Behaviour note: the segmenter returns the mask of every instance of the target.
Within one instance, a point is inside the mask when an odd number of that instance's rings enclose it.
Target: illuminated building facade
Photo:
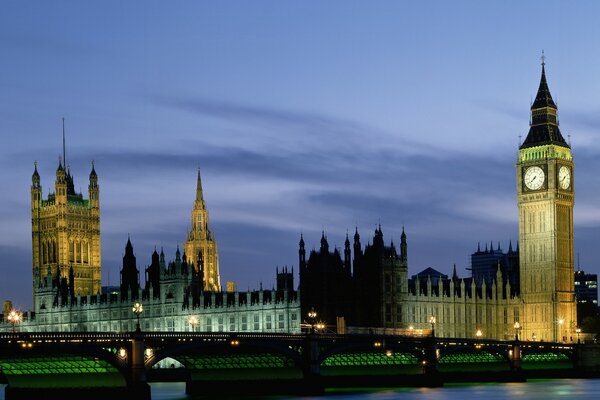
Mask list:
[[[108,293],[83,296],[72,296],[71,285],[66,278],[59,279],[49,273],[36,287],[37,305],[34,318],[29,312],[20,327],[21,331],[50,331],[73,332],[96,331],[135,331],[136,320],[131,308],[134,302],[142,302],[144,311],[141,315],[141,328],[146,331],[261,332],[300,332],[300,307],[297,291],[285,286],[278,285],[275,289],[240,292],[203,291],[203,274],[194,271],[203,271],[187,261],[187,257],[177,249],[174,260],[166,263],[164,252],[153,251],[150,265],[145,269],[146,277],[145,288],[140,284],[139,271],[131,242],[128,238],[121,270],[121,282],[119,290]],[[290,277],[277,275],[277,281]]]
[[[100,215],[100,207],[98,178],[93,165],[89,176],[88,199],[84,199],[82,193],[75,193],[73,177],[69,167],[59,160],[56,176],[54,193],[50,193],[45,200],[42,196],[42,186],[36,163],[32,177],[31,196],[33,284],[41,277],[46,275],[47,271],[73,281],[72,289],[75,295],[92,295],[100,293],[101,287]],[[33,301],[35,307],[35,295]]]
[[[492,279],[458,278],[455,269],[451,278],[430,267],[408,278],[408,263],[407,234],[402,230],[399,253],[393,243],[385,244],[383,232],[380,226],[375,231],[372,242],[362,249],[358,229],[354,236],[353,255],[347,240],[343,262],[339,251],[329,252],[325,236],[322,236],[320,250],[311,252],[308,261],[304,262],[305,254],[303,237],[300,242],[300,287],[303,316],[313,307],[330,327],[339,323],[339,317],[343,317],[349,331],[366,333],[382,329],[389,333],[429,334],[431,329],[431,317],[435,316],[435,335],[442,337],[473,337],[477,330],[482,330],[486,338],[509,339],[514,337],[514,322],[520,319],[520,300],[498,267]],[[352,256],[352,272],[348,267]]]
[[[136,323],[132,308],[134,302],[142,302],[141,328],[147,331],[268,332],[299,332],[301,319],[298,292],[293,289],[293,275],[285,270],[277,274],[277,289],[240,292],[233,291],[221,292],[217,244],[208,224],[208,214],[203,197],[200,176],[198,171],[196,197],[192,213],[192,229],[188,232],[183,255],[177,247],[174,260],[166,263],[164,252],[153,251],[150,264],[145,269],[145,287],[140,283],[140,272],[130,239],[127,240],[120,276],[120,286],[106,293],[101,293],[100,280],[99,195],[98,178],[93,165],[89,185],[89,201],[73,191],[73,176],[60,160],[56,176],[56,192],[49,195],[48,200],[42,200],[40,178],[36,164],[32,178],[33,286],[34,310],[24,313],[20,331],[51,331],[70,332],[93,331],[133,331]],[[4,331],[11,328],[7,324],[3,324]]]
[[[537,95],[531,107],[531,120],[529,133],[519,149],[516,166],[517,202],[519,209],[520,277],[521,297],[523,308],[521,325],[524,337],[531,337],[535,334],[540,340],[555,341],[574,336],[577,322],[574,279],[573,209],[574,205],[574,165],[570,147],[560,132],[556,105],[553,100],[546,81],[544,63],[542,63],[542,75]]]
[[[196,258],[194,261],[195,266],[200,265],[198,257],[200,253],[202,253],[204,269],[203,272],[204,290],[217,292],[221,290],[218,251],[217,243],[214,238],[214,234],[210,230],[207,210],[203,195],[200,171],[198,169],[197,180],[196,196],[191,216],[191,228],[188,232],[185,244],[185,253]]]
[[[573,161],[570,148],[559,131],[556,106],[550,94],[546,80],[544,62],[537,97],[531,107],[531,120],[529,133],[520,147],[516,166],[517,202],[519,209],[519,244],[517,250],[504,255],[500,249],[474,253],[472,277],[458,278],[455,268],[451,278],[430,269],[408,278],[407,267],[406,234],[402,232],[399,256],[393,245],[385,246],[380,226],[375,232],[372,244],[362,251],[357,231],[355,237],[353,271],[349,271],[350,249],[347,243],[343,262],[338,251],[331,253],[322,245],[319,254],[313,252],[308,262],[304,262],[304,242],[300,242],[301,287],[303,307],[328,307],[332,302],[326,297],[331,285],[347,285],[336,290],[353,301],[350,308],[336,303],[334,309],[321,312],[327,316],[329,325],[343,315],[348,325],[359,330],[383,328],[422,332],[435,327],[435,335],[450,337],[472,337],[480,329],[486,338],[509,339],[515,336],[515,323],[519,322],[519,336],[527,340],[568,341],[573,339],[577,322],[574,282],[573,227],[574,188]],[[320,265],[325,258],[338,267]]]

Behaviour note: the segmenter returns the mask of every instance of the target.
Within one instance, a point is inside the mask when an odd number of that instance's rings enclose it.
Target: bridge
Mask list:
[[[383,386],[438,386],[450,381],[508,381],[523,380],[531,376],[552,376],[551,371],[560,371],[561,376],[577,371],[582,353],[581,346],[575,344],[409,336],[306,334],[155,332],[107,333],[49,333],[0,333],[0,379],[6,383],[5,394],[7,400],[55,396],[63,398],[106,396],[113,394],[118,398],[130,395],[137,399],[151,399],[147,377],[169,372],[164,368],[165,360],[176,360],[186,384],[186,393],[194,395],[257,393],[320,393],[326,388]]]

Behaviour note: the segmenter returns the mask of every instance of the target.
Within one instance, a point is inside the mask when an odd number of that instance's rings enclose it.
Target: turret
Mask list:
[[[62,164],[62,160],[59,156],[59,164],[56,173],[55,188],[56,204],[65,205],[67,201],[67,186],[66,173],[64,168]]]
[[[381,229],[381,225],[379,224],[378,228],[375,229],[375,232],[373,242],[373,246],[379,247],[379,248],[383,249],[384,245],[383,234]]]
[[[88,191],[90,204],[91,208],[99,209],[99,193],[98,178],[95,169],[94,161],[92,161],[92,168],[89,177],[89,182]]]
[[[301,271],[306,265],[306,258],[305,243],[303,239],[303,235],[301,233],[301,237],[299,243],[299,265]]]
[[[400,248],[400,258],[402,263],[406,266],[407,264],[407,239],[403,226],[402,230]]]
[[[358,266],[362,255],[362,250],[360,240],[360,235],[359,235],[357,227],[355,229],[353,249],[354,254],[353,267],[353,271],[356,276]]]
[[[42,189],[40,182],[40,176],[37,169],[37,162],[34,162],[34,171],[32,175],[31,196],[31,205],[32,209],[36,209],[40,207],[41,203]]]
[[[351,262],[351,253],[349,237],[347,232],[344,247],[344,267],[347,274],[350,274]]]
[[[139,271],[136,265],[136,259],[130,239],[129,237],[126,246],[122,269],[120,273],[121,275],[121,283],[120,287],[121,291],[121,299],[135,300],[139,298]],[[129,299],[128,293],[131,293],[131,298]]]
[[[151,260],[152,260],[151,265],[146,268],[146,291],[149,291],[150,288],[152,288],[152,294],[153,298],[160,298],[160,268],[159,255],[155,249],[152,255]]]
[[[320,250],[321,254],[327,254],[329,251],[329,247],[327,239],[323,230],[322,235],[321,241],[320,243],[321,245]]]

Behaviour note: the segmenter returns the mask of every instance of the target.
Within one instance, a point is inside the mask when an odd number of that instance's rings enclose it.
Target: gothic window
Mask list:
[[[77,241],[76,244],[76,261],[77,263],[81,263],[82,261],[82,245],[81,241]]]
[[[259,315],[254,315],[254,324],[253,328],[255,331],[259,331],[260,328],[259,319],[260,318]]]
[[[43,242],[42,245],[42,256],[43,264],[46,264],[48,261],[48,255],[47,242]]]
[[[271,315],[267,315],[266,318],[266,328],[267,330],[271,330],[272,328],[272,319]]]
[[[391,322],[392,318],[392,309],[391,304],[386,304],[385,307],[385,321],[387,322]]]
[[[74,243],[73,241],[69,241],[69,260],[71,263],[75,261],[74,250]]]
[[[283,314],[279,314],[278,317],[278,328],[280,329],[284,329],[285,325],[284,315]]]
[[[83,242],[82,247],[83,263],[88,263],[88,259],[89,245],[87,242]]]

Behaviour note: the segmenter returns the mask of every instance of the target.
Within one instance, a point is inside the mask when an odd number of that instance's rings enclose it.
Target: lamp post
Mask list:
[[[317,313],[314,308],[312,308],[308,311],[307,315],[309,324],[311,329],[311,333],[314,333],[315,331],[315,325],[316,321]]]
[[[16,325],[19,324],[22,320],[22,313],[13,309],[9,313],[7,317],[8,321],[12,326],[12,329],[13,333],[16,333]]]
[[[515,334],[515,341],[518,341],[518,332],[521,327],[519,322],[517,320],[514,324]]]
[[[193,332],[197,331],[195,327],[198,325],[199,321],[197,317],[193,315],[191,316],[189,316],[188,321],[191,326],[192,333]]]
[[[414,327],[413,325],[409,325],[408,329],[409,331],[410,336],[414,336]]]
[[[435,337],[435,333],[434,329],[436,321],[436,320],[435,316],[432,315],[429,320],[430,325],[431,323],[432,329],[432,337]]]
[[[580,338],[581,328],[577,327],[576,329],[577,339],[577,343],[580,344]]]
[[[132,310],[135,315],[136,315],[137,319],[137,323],[136,332],[141,332],[140,320],[140,316],[143,311],[143,307],[142,303],[137,302],[133,305]]]
[[[476,333],[475,334],[477,339],[480,340],[482,338],[483,334],[483,333],[481,329],[477,329]]]

